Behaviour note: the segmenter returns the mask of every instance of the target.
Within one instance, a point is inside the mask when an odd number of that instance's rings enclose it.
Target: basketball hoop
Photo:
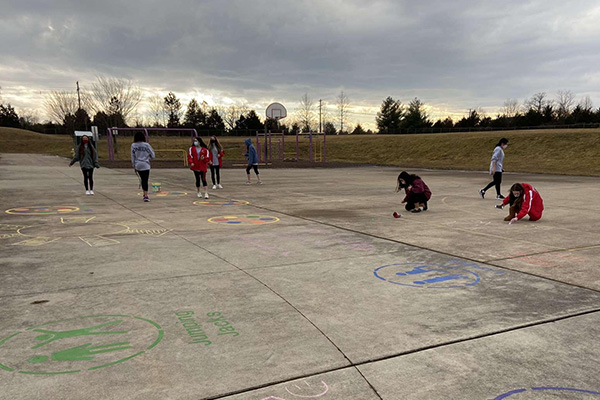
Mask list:
[[[277,120],[277,121],[286,117],[287,115],[287,111],[285,107],[281,104],[276,102],[269,105],[266,110],[266,117],[272,119]]]

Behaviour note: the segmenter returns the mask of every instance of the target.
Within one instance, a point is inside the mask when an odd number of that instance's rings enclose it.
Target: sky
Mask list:
[[[388,95],[406,104],[416,96],[425,104],[432,120],[450,115],[456,120],[477,107],[494,117],[508,98],[522,101],[541,91],[553,98],[560,89],[574,92],[577,101],[588,95],[596,109],[600,104],[600,3],[596,0],[501,0],[490,1],[452,0],[303,0],[229,0],[179,1],[130,0],[126,1],[0,0],[0,95],[3,103],[11,103],[18,111],[33,113],[46,120],[43,99],[52,90],[74,90],[77,80],[85,90],[100,76],[130,79],[142,88],[146,97],[174,92],[184,105],[192,98],[214,105],[246,104],[263,116],[267,105],[275,101],[286,105],[291,119],[304,93],[316,102],[322,98],[327,114],[336,114],[336,98],[343,89],[350,102],[348,123],[374,129],[376,113]],[[138,112],[145,113],[145,101]]]

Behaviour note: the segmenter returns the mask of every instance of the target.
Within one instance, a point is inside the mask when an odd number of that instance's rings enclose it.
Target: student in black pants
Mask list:
[[[491,182],[484,188],[479,191],[480,196],[484,198],[487,190],[494,186],[495,186],[497,194],[496,199],[504,199],[501,193],[501,187],[503,168],[504,154],[504,150],[507,148],[509,140],[506,138],[502,138],[495,147],[491,160],[490,165],[489,173],[493,176],[493,181]]]
[[[80,165],[84,178],[84,184],[86,191],[86,195],[94,195],[93,187],[94,188],[93,176],[94,168],[99,168],[97,151],[89,140],[89,136],[84,135],[79,146],[74,156],[69,165],[71,166],[78,161]]]

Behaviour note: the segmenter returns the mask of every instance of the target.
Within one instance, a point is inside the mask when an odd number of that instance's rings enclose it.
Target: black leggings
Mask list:
[[[205,187],[207,186],[206,175],[206,171],[201,171],[193,170],[196,180],[196,187],[199,188],[200,186],[200,180],[202,180],[202,184],[204,188]]]
[[[89,190],[93,190],[93,184],[94,186],[93,179],[93,175],[94,169],[92,168],[81,168],[84,178],[84,185],[86,190],[88,190],[88,182],[89,184]]]
[[[501,195],[502,172],[495,172],[493,176],[493,181],[488,184],[483,190],[486,191],[490,188],[495,185],[496,189],[497,195]]]
[[[220,184],[220,166],[216,166],[212,165],[210,166],[211,174],[211,178],[213,185],[218,184]],[[216,182],[215,179],[215,172],[216,174]]]
[[[406,203],[405,208],[408,212],[409,211],[415,208],[416,203],[423,203],[426,208],[428,200],[425,194],[426,193],[422,193],[414,194],[416,193],[411,193],[408,197]]]
[[[257,176],[258,174],[259,176],[258,165],[248,165],[246,169],[246,173],[249,174],[250,174],[250,170],[253,169]]]
[[[147,192],[148,190],[148,185],[150,170],[144,170],[142,171],[137,171],[141,181],[142,189],[143,191]]]

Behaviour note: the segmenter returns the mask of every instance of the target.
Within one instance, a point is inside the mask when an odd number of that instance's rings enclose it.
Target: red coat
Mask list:
[[[524,189],[523,197],[523,201],[521,209],[517,215],[518,220],[523,219],[526,215],[530,215],[530,220],[535,221],[541,219],[544,208],[543,201],[539,193],[532,185],[525,183],[521,183]],[[509,204],[510,196],[507,196],[503,201],[503,205]]]
[[[222,159],[225,153],[223,150],[218,153],[219,168],[220,167],[222,167]],[[211,160],[212,158],[212,153],[211,155]]]
[[[201,147],[199,153],[195,146],[189,147],[188,156],[188,164],[190,165],[190,169],[193,170],[206,172],[207,168],[210,163],[210,154],[207,148]]]
[[[406,189],[405,188],[406,195],[403,201],[403,202],[407,202],[411,194],[415,194],[424,193],[428,201],[431,199],[431,194],[432,194],[429,188],[422,179],[415,179],[412,184],[410,190]]]

